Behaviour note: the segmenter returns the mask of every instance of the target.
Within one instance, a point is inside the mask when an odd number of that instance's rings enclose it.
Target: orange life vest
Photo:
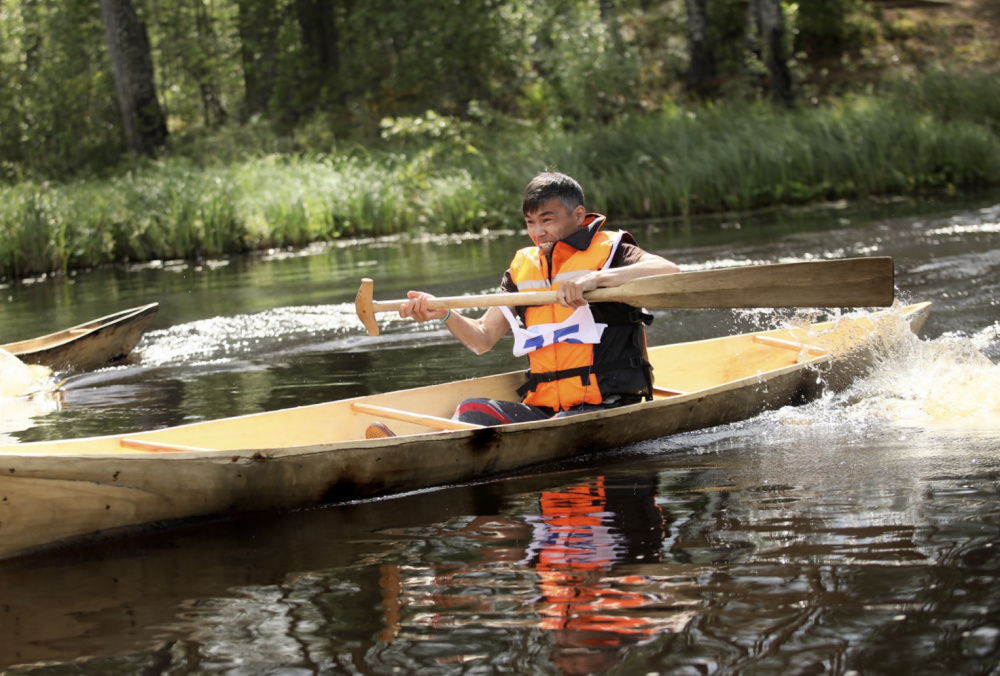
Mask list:
[[[561,411],[583,404],[601,404],[609,394],[648,395],[651,388],[651,368],[645,354],[645,334],[640,325],[652,317],[621,303],[595,303],[590,305],[597,321],[609,324],[599,345],[570,342],[555,342],[529,353],[529,381],[520,393],[524,403]],[[582,239],[587,248],[579,249],[565,240],[555,243],[548,258],[535,246],[518,251],[510,267],[511,278],[520,292],[558,290],[560,283],[606,266],[614,255],[619,243],[627,233],[607,233],[600,230],[606,219],[598,214],[588,214],[581,231],[567,239]],[[576,309],[554,304],[522,308],[522,317],[527,327],[564,322]]]

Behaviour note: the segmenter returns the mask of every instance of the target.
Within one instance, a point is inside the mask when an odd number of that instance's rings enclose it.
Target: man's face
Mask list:
[[[543,254],[548,254],[556,242],[570,235],[580,228],[586,215],[586,209],[582,206],[578,206],[569,212],[558,199],[554,198],[546,202],[537,210],[525,216],[528,235]]]

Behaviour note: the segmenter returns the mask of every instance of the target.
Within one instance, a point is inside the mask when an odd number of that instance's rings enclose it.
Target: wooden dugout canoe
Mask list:
[[[931,304],[925,303],[796,328],[760,332],[650,348],[659,392],[653,401],[559,419],[487,428],[457,424],[448,419],[459,401],[471,395],[516,400],[515,390],[524,380],[524,371],[132,434],[0,447],[0,559],[54,543],[105,536],[141,525],[200,516],[281,509],[354,500],[479,479],[490,475],[752,417],[763,411],[816,398],[827,387],[841,388],[870,366],[873,346],[921,328]],[[376,419],[387,422],[399,436],[365,440],[365,428]]]
[[[26,363],[46,366],[55,371],[70,370],[85,371],[99,368],[123,361],[132,351],[152,321],[158,310],[157,302],[119,312],[50,334],[32,339],[0,345],[4,349]]]

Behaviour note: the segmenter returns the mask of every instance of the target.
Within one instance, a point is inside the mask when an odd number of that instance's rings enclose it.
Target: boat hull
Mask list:
[[[14,355],[25,363],[45,366],[55,371],[89,371],[125,361],[136,346],[158,311],[158,303],[152,303],[103,317],[68,329],[36,338],[7,344],[0,347]]]
[[[365,441],[364,429],[374,416],[354,409],[358,402],[445,420],[460,399],[471,395],[509,398],[525,378],[521,372],[141,433],[0,448],[0,559],[54,543],[105,536],[149,524],[188,518],[343,502],[469,481],[625,446],[637,442],[747,419],[767,410],[815,399],[832,383],[841,386],[871,365],[870,329],[836,327],[805,338],[822,352],[809,353],[794,331],[766,332],[785,347],[761,344],[751,334],[650,349],[657,372],[680,386],[650,402],[559,419],[485,428],[434,431],[413,422],[392,422],[399,436]],[[925,308],[904,318],[917,330],[927,313]]]

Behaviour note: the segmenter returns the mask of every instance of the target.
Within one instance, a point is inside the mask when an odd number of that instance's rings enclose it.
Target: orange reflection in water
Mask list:
[[[479,516],[449,533],[483,541],[474,564],[415,569],[393,565],[382,567],[385,627],[379,639],[392,642],[408,624],[426,627],[533,622],[552,636],[550,660],[564,674],[600,673],[621,661],[630,646],[645,644],[664,632],[680,631],[694,617],[693,601],[678,600],[672,585],[634,572],[615,576],[615,566],[656,562],[667,530],[666,519],[656,504],[653,485],[646,490],[609,490],[602,476],[559,490],[540,493],[538,513],[519,517]],[[517,594],[478,595],[466,593],[470,575],[476,577],[475,585],[491,585],[481,577],[485,571],[499,577],[514,573],[519,584],[531,585],[534,589],[519,589]],[[625,522],[635,524],[638,513],[640,538],[620,526]],[[453,660],[464,661],[475,656],[455,655]],[[520,604],[522,612],[510,611],[513,604]]]

